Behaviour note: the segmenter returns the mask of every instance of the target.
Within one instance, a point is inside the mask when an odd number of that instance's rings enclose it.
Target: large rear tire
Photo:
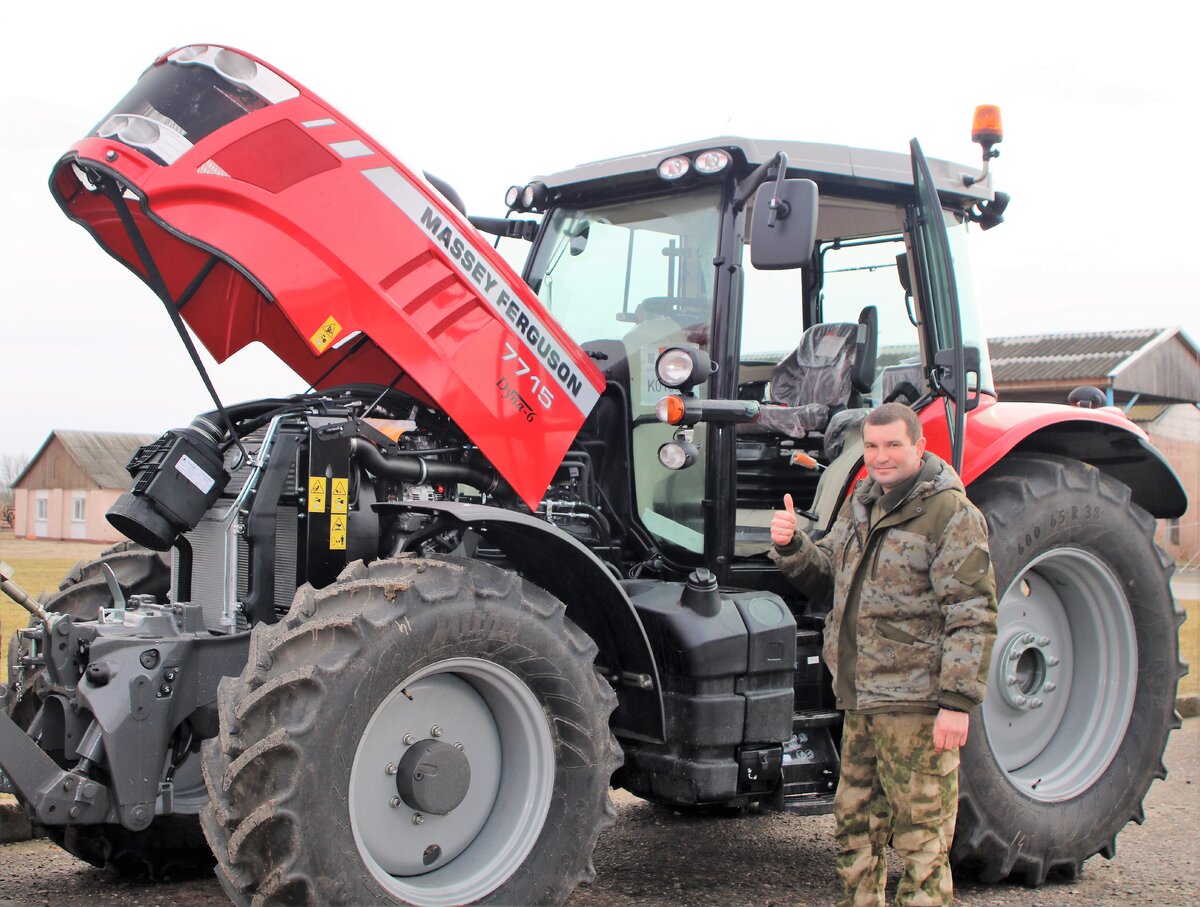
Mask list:
[[[157,817],[148,828],[137,833],[114,824],[63,826],[44,826],[44,831],[58,845],[79,859],[127,878],[175,878],[209,872],[214,861],[200,829],[198,813],[205,795],[196,754],[177,768],[175,809],[191,811]],[[80,621],[97,619],[100,607],[112,605],[103,566],[111,568],[125,596],[150,594],[163,601],[170,587],[170,565],[168,557],[127,541],[103,550],[98,558],[77,562],[61,581],[58,591],[42,598],[43,607],[51,613],[65,613]],[[22,695],[9,707],[12,719],[26,729],[43,703],[39,680],[44,668],[25,672],[21,680]],[[17,660],[23,652],[22,641],[14,634],[9,643],[9,681],[14,689],[18,675]]]
[[[595,645],[564,617],[562,603],[494,566],[468,560],[403,558],[349,566],[336,583],[320,591],[302,586],[285,621],[254,628],[247,667],[240,677],[224,679],[219,692],[220,737],[205,744],[204,771],[212,803],[201,816],[226,892],[237,904],[486,903],[558,904],[593,873],[591,857],[599,832],[613,821],[607,786],[621,756],[607,724],[616,696],[594,671]]]
[[[971,497],[987,517],[1000,601],[997,637],[986,695],[962,755],[960,808],[952,855],[956,870],[990,883],[1012,876],[1036,887],[1050,876],[1077,878],[1084,861],[1096,853],[1112,858],[1117,834],[1130,820],[1143,821],[1142,801],[1152,781],[1167,774],[1162,758],[1170,730],[1181,725],[1174,704],[1177,680],[1185,671],[1178,654],[1178,628],[1184,618],[1170,593],[1171,560],[1153,543],[1154,519],[1130,501],[1130,489],[1085,463],[1047,455],[1014,455],[1001,462],[970,488]]]

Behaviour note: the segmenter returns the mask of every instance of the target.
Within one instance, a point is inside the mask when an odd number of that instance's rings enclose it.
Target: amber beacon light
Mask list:
[[[972,141],[984,146],[986,150],[990,151],[992,145],[1000,143],[1003,138],[1003,131],[1000,110],[998,106],[990,105],[981,105],[976,107],[973,119],[972,130]]]
[[[983,182],[987,179],[990,160],[999,156],[999,151],[994,149],[994,145],[999,144],[1003,138],[1003,132],[999,107],[994,105],[980,105],[975,108],[972,127],[972,140],[982,146],[983,168],[978,176],[963,175],[963,183],[967,186]]]

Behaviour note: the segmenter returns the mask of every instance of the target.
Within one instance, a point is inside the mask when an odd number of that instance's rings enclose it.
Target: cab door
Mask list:
[[[916,138],[910,142],[915,199],[911,214],[910,231],[916,263],[916,272],[924,316],[927,348],[933,351],[931,363],[927,363],[934,391],[943,398],[951,444],[952,466],[961,473],[965,428],[965,414],[968,408],[967,377],[970,371],[979,372],[979,352],[975,349],[973,358],[964,347],[958,295],[945,217],[931,172]]]

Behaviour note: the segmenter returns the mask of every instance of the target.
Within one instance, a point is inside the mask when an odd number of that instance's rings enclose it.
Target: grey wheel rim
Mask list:
[[[499,887],[522,865],[540,835],[552,798],[555,770],[554,747],[541,704],[522,680],[499,664],[467,657],[443,660],[406,678],[382,702],[371,717],[355,751],[349,782],[349,812],[354,840],[368,871],[390,895],[422,907],[440,907],[474,901]],[[444,815],[434,815],[414,807],[399,796],[396,776],[408,749],[427,739],[459,747],[470,765],[470,779],[460,803]]]
[[[1050,550],[1032,561],[1007,589],[999,604],[998,633],[982,716],[989,747],[1011,784],[1028,797],[1041,802],[1062,802],[1085,792],[1104,774],[1121,746],[1133,709],[1138,667],[1137,643],[1132,615],[1122,584],[1101,560],[1083,549],[1066,547]]]
[[[177,768],[172,777],[172,812],[176,814],[198,814],[208,802],[208,793],[202,774],[200,753],[191,751]],[[161,792],[156,802],[156,809],[160,814],[166,811],[164,799]]]

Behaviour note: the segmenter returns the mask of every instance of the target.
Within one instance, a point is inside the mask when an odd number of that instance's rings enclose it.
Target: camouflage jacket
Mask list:
[[[872,512],[880,493],[871,479],[860,482],[843,506],[829,533],[815,543],[799,532],[788,546],[777,546],[772,555],[783,573],[815,602],[833,593],[833,607],[825,619],[824,659],[833,676],[840,707],[864,710],[935,710],[939,705],[966,711],[982,701],[996,629],[996,596],[984,518],[967,498],[960,479],[948,464],[928,452],[921,472],[906,497],[881,515]],[[853,652],[839,651],[839,639],[848,639]]]

